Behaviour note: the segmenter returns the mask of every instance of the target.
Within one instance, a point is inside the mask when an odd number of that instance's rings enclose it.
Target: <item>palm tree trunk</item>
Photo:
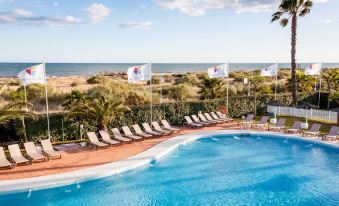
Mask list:
[[[298,99],[297,95],[297,91],[296,72],[296,45],[297,27],[297,14],[293,14],[292,18],[291,31],[291,64],[292,86],[291,84],[292,92],[292,103],[295,107],[296,106]]]

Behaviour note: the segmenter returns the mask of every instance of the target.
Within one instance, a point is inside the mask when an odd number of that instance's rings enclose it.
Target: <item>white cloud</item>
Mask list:
[[[141,22],[133,22],[123,23],[117,24],[118,27],[122,29],[131,29],[142,30],[146,30],[150,29],[153,24],[153,22],[147,21],[143,21]]]
[[[280,0],[155,0],[158,6],[167,9],[174,10],[178,10],[185,14],[193,16],[200,16],[204,15],[207,11],[214,10],[228,9],[232,10],[237,13],[248,12],[255,12],[253,13],[261,12],[265,12],[272,11],[277,8],[278,4],[279,4]]]
[[[59,5],[59,4],[56,0],[53,4],[53,7],[58,7]]]
[[[329,24],[333,23],[333,21],[329,19],[328,19],[324,21],[325,24]]]
[[[6,11],[0,12],[0,23],[5,24],[19,24],[40,25],[56,25],[73,24],[77,24],[81,23],[81,20],[72,16],[59,17],[47,16],[36,16],[31,13],[31,12],[20,9],[15,9],[11,11]]]
[[[328,2],[328,0],[313,0],[314,3],[324,3]]]
[[[104,20],[110,15],[111,11],[111,9],[102,4],[96,3],[94,3],[85,9],[85,10],[87,13],[92,22],[92,23],[96,23],[100,22]]]

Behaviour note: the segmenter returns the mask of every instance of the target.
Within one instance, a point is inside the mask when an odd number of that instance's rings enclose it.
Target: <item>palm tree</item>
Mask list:
[[[224,90],[223,88],[225,84],[223,83],[221,79],[217,78],[211,78],[205,77],[201,80],[203,81],[197,86],[200,88],[199,94],[201,95],[200,99],[209,99],[220,98],[224,96]]]
[[[297,85],[297,91],[300,92],[311,92],[314,88],[315,82],[315,78],[311,76],[305,74],[299,70],[297,70],[296,73],[296,77],[295,81]],[[288,91],[292,91],[292,87],[291,87],[293,79],[292,78],[288,78],[286,83],[286,87],[290,90]]]
[[[313,4],[312,0],[282,0],[281,4],[279,6],[278,11],[273,14],[272,17],[271,22],[278,21],[279,19],[281,26],[283,26],[284,27],[288,25],[290,18],[291,20],[291,58],[292,80],[292,91],[293,105],[296,105],[298,98],[297,94],[296,71],[296,44],[297,28],[297,24],[298,16],[301,17],[305,16],[310,13],[311,7],[312,9]],[[287,17],[282,18],[286,13]]]
[[[100,96],[99,98],[91,99],[87,99],[83,101],[77,101],[70,105],[68,109],[69,109],[66,115],[66,119],[77,118],[82,118],[96,120],[98,124],[97,126],[99,130],[107,129],[108,124],[112,122],[116,117],[118,115],[130,110],[130,108],[124,105],[123,101],[119,100],[116,98],[108,98],[104,96]]]
[[[257,92],[259,92],[260,88],[261,87],[263,82],[264,82],[264,78],[261,76],[254,76],[250,78],[251,86],[253,87],[252,91],[254,92],[254,115],[256,115],[257,104],[256,103],[257,96]]]
[[[0,106],[0,124],[5,124],[14,119],[20,118],[22,126],[22,131],[21,133],[23,134],[25,142],[27,142],[28,141],[26,131],[26,127],[24,121],[25,116],[34,117],[34,115],[32,112],[28,112],[21,109],[25,106],[25,102],[21,101],[17,101],[15,102],[11,102],[4,105]],[[5,91],[6,85],[4,85],[0,87],[0,94],[1,94]]]

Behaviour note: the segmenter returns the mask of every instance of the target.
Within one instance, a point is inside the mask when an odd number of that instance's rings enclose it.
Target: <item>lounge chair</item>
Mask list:
[[[319,132],[321,125],[322,124],[314,123],[309,131],[303,131],[302,134],[304,136],[318,137],[320,134],[320,130]]]
[[[184,117],[186,121],[187,126],[189,127],[196,128],[201,128],[205,126],[202,124],[196,123],[195,124],[189,116],[184,116]]]
[[[133,139],[136,141],[140,141],[143,140],[143,137],[136,135],[133,134],[128,126],[124,126],[123,128],[122,126],[122,129],[126,137]]]
[[[300,133],[301,131],[301,121],[295,121],[291,128],[286,129],[285,132],[290,133],[297,134],[295,133]]]
[[[162,135],[163,133],[155,131],[154,132],[148,123],[142,123],[143,126],[145,130],[148,134],[150,134],[158,136]]]
[[[34,143],[35,142],[27,142],[23,144],[25,145],[24,146],[28,157],[31,158],[32,161],[48,161],[48,158],[42,154],[42,153],[38,151]]]
[[[195,115],[191,115],[192,119],[193,119],[194,123],[200,124],[206,126],[211,126],[213,124],[209,122],[206,120],[206,122],[200,121],[200,119]],[[214,124],[215,124],[217,123],[212,123]]]
[[[61,153],[58,152],[54,150],[54,149],[49,139],[45,139],[40,141],[43,149],[43,151],[48,158],[57,158],[57,156],[60,160],[61,158]]]
[[[227,115],[220,113],[222,112],[216,111],[216,114],[221,118],[226,119],[231,122],[235,121],[234,120],[234,119],[227,117],[225,116]]]
[[[217,120],[221,121],[225,123],[229,122],[229,120],[225,118],[221,118],[217,116],[219,115],[215,115],[217,114],[213,112],[210,112],[210,116],[215,120]]]
[[[198,114],[199,119],[203,122],[208,123],[212,124],[210,125],[215,125],[219,123],[217,121],[213,121],[207,120],[203,114]]]
[[[153,135],[149,134],[146,133],[142,131],[142,130],[138,124],[134,124],[136,125],[132,125],[133,128],[135,132],[138,136],[143,136],[141,137],[148,138],[153,137]]]
[[[0,147],[0,168],[9,169],[10,169],[15,167],[16,166],[9,161],[8,160],[6,157],[3,147]]]
[[[286,127],[284,125],[286,121],[286,119],[284,118],[280,118],[275,126],[274,126],[270,128],[269,129],[273,131],[281,131],[285,129]]]
[[[104,148],[108,148],[109,146],[109,144],[104,143],[100,141],[99,140],[96,134],[94,133],[96,132],[88,132],[87,135],[90,141],[91,145],[95,147],[97,149]]]
[[[246,126],[247,127],[251,127],[251,126],[253,122],[254,115],[253,114],[249,114],[249,116],[248,114],[244,121],[239,122],[240,127]]]
[[[337,126],[332,126],[328,134],[323,136],[322,139],[323,140],[331,139],[333,141],[337,139],[339,134],[339,127]]]
[[[205,116],[207,120],[212,121],[214,121],[220,124],[221,124],[225,121],[220,120],[216,120],[211,117],[210,114],[206,113],[204,113],[204,117]]]
[[[17,164],[15,165],[24,164],[26,165],[31,164],[31,161],[25,158],[22,154],[18,144],[12,144],[14,145],[9,145],[8,147],[10,155],[11,160]]]
[[[257,123],[252,124],[252,127],[255,128],[263,128],[267,127],[268,129],[269,123],[268,125],[269,116],[263,116],[259,122]]]
[[[124,143],[132,143],[133,141],[133,139],[130,139],[123,136],[120,132],[118,128],[112,128],[111,130],[114,136],[114,138]]]
[[[163,119],[165,120],[161,120],[162,126],[163,124],[164,129],[171,131],[180,133],[181,129],[174,127],[173,127],[169,124],[167,120]]]
[[[168,135],[172,133],[174,132],[172,131],[162,129],[160,125],[157,123],[159,122],[153,121],[152,124],[153,127],[156,132],[158,132]]]
[[[111,139],[111,138],[108,132],[104,130],[100,130],[99,133],[101,137],[104,142],[111,145],[112,146],[116,146],[121,145],[121,142]]]

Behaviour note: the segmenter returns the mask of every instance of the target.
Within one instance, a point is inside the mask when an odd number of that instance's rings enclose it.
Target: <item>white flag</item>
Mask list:
[[[208,71],[207,71],[209,78],[215,78],[224,77],[228,77],[228,66],[227,64],[223,64],[218,66],[208,68]]]
[[[151,80],[152,72],[151,68],[151,64],[144,64],[146,65],[135,66],[128,68],[127,74],[128,76],[128,82],[131,83],[138,81],[144,81]]]
[[[317,63],[319,64],[312,64],[308,66],[305,70],[305,75],[320,75],[322,65],[321,67],[321,63]]]
[[[45,71],[44,64],[40,64],[28,68],[20,72],[19,71],[18,77],[23,85],[25,86],[30,84],[35,83],[45,84],[46,79],[45,76]]]
[[[278,63],[274,64],[269,67],[261,69],[260,77],[261,76],[276,76],[278,71],[278,64],[276,64]]]

